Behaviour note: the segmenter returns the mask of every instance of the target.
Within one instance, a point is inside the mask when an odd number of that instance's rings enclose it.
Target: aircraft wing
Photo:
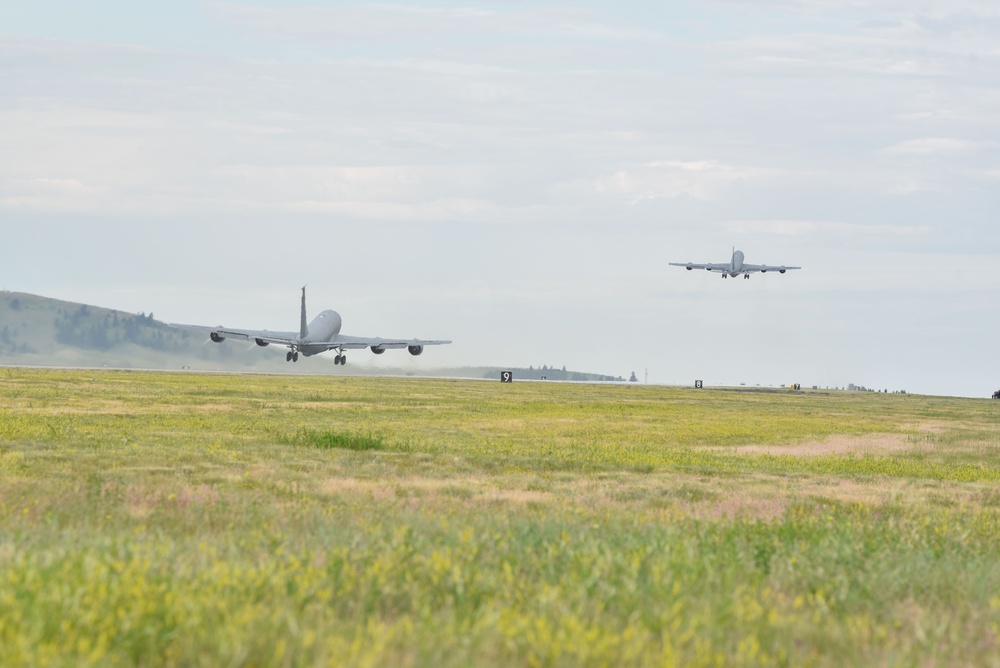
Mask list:
[[[291,332],[277,332],[266,330],[251,330],[233,329],[220,326],[216,327],[171,323],[170,326],[197,331],[201,331],[219,338],[227,338],[251,341],[258,340],[262,342],[290,346],[297,343],[299,334]]]
[[[710,271],[728,271],[730,265],[715,263],[708,264],[690,263],[670,263],[668,265],[684,267],[690,269],[704,269]]]
[[[377,337],[361,337],[338,335],[330,342],[331,348],[356,349],[362,349],[372,347],[383,349],[399,349],[414,346],[444,345],[451,344],[450,340],[393,339]]]
[[[783,273],[787,270],[801,269],[801,267],[795,266],[778,266],[762,265],[744,264],[741,269],[747,273],[773,271]]]

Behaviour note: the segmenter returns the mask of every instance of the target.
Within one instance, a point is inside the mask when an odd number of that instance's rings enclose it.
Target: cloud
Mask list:
[[[926,225],[901,225],[863,224],[834,221],[808,220],[733,220],[724,222],[723,226],[728,232],[753,235],[767,234],[779,236],[791,236],[802,237],[815,236],[853,238],[861,236],[870,237],[906,237],[930,234],[931,228]]]
[[[469,221],[497,211],[500,207],[488,198],[474,195],[482,184],[482,177],[470,167],[406,166],[351,167],[318,165],[282,166],[234,165],[215,170],[222,182],[219,196],[245,207],[283,210],[298,213],[325,213],[372,220],[441,222],[448,221]]]
[[[860,13],[870,17],[880,14],[913,14],[933,16],[949,16],[960,14],[996,15],[996,4],[991,0],[952,0],[946,3],[942,3],[935,0],[711,0],[717,4],[740,7],[752,11],[757,11],[763,8],[774,8],[826,15]]]
[[[303,195],[319,199],[394,200],[420,197],[451,184],[455,186],[467,185],[477,182],[478,178],[469,169],[412,165],[380,166],[289,165],[283,166],[233,165],[216,169],[216,175],[234,180],[258,195],[278,199],[297,199]]]
[[[108,189],[87,185],[76,179],[42,178],[33,179],[15,179],[4,184],[0,181],[0,191],[7,191],[0,198],[0,208],[33,211],[85,211],[96,210],[106,203]]]
[[[375,4],[340,7],[301,6],[293,7],[265,7],[227,2],[216,2],[208,6],[217,18],[249,30],[264,39],[353,42],[402,40],[407,41],[427,41],[460,31],[485,27],[492,12],[468,9],[447,9],[411,8],[398,5]]]
[[[630,25],[618,25],[599,20],[597,13],[581,9],[518,9],[504,12],[468,7],[421,7],[384,3],[356,4],[338,7],[299,6],[295,7],[263,7],[231,2],[216,2],[208,6],[216,18],[250,31],[262,39],[275,40],[370,44],[380,42],[402,43],[431,42],[454,37],[466,39],[474,35],[513,33],[525,35],[545,35],[588,41],[622,41],[648,39],[654,36],[652,32]]]
[[[884,154],[913,156],[920,155],[930,156],[941,155],[951,155],[970,152],[982,145],[972,141],[939,137],[931,137],[907,140],[882,150]]]
[[[641,201],[686,196],[702,200],[714,199],[722,195],[726,188],[738,183],[760,183],[774,180],[780,171],[768,168],[730,165],[711,160],[690,161],[672,160],[660,160],[647,163],[640,168],[626,169],[601,177],[596,181],[595,190],[599,195],[623,197],[633,203]]]
[[[493,211],[497,208],[494,203],[482,200],[455,198],[445,198],[425,202],[407,203],[393,202],[333,200],[311,201],[307,200],[282,202],[277,208],[299,213],[312,213],[335,214],[360,219],[406,222],[433,222],[468,221]]]

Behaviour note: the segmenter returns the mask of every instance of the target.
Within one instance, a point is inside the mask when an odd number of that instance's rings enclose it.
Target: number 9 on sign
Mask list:
[[[500,379],[502,383],[511,383],[513,379],[513,371],[504,370],[506,371],[501,371],[500,375]]]

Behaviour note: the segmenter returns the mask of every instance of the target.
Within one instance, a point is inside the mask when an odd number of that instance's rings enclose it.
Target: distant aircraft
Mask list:
[[[684,263],[668,263],[672,266],[682,266],[689,270],[696,269],[705,269],[712,272],[720,272],[723,278],[735,277],[742,274],[745,279],[749,279],[751,273],[756,272],[765,273],[769,271],[776,271],[782,274],[789,270],[801,269],[801,267],[793,266],[777,266],[745,264],[743,251],[733,249],[732,258],[728,264],[708,264]]]
[[[307,324],[305,287],[302,287],[300,330],[298,334],[291,332],[273,332],[266,330],[246,330],[194,325],[172,324],[172,326],[208,332],[212,342],[220,343],[227,338],[254,341],[259,347],[266,347],[272,343],[289,347],[285,361],[297,362],[300,354],[308,357],[336,349],[338,353],[334,360],[335,364],[345,365],[347,361],[344,350],[370,348],[375,355],[383,354],[388,349],[406,348],[410,354],[416,356],[422,354],[424,346],[451,344],[449,340],[391,339],[346,336],[340,334],[342,322],[341,316],[333,310],[325,310]]]

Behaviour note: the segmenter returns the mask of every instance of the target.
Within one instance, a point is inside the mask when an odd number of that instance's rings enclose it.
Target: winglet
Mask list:
[[[306,286],[302,286],[301,308],[300,331],[300,339],[306,339],[308,334],[307,318],[306,311]]]

